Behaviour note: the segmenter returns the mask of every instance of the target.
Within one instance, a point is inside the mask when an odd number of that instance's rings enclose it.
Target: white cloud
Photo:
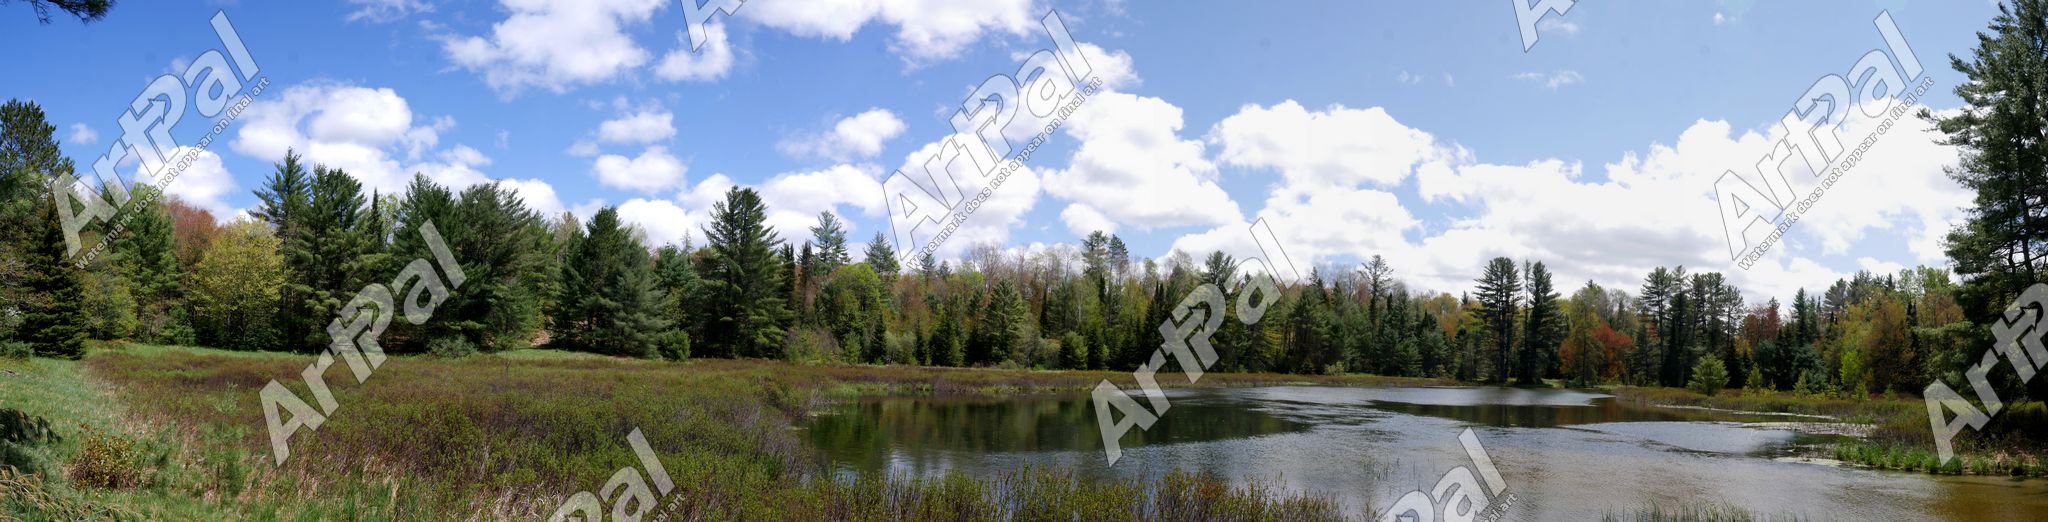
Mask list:
[[[903,133],[906,128],[905,123],[889,110],[872,108],[857,115],[840,119],[830,131],[784,141],[777,146],[787,155],[800,158],[813,157],[843,161],[871,158],[879,154],[887,141]]]
[[[500,182],[504,188],[510,189],[521,198],[527,207],[535,211],[545,219],[551,219],[561,214],[565,209],[552,185],[542,180],[532,178],[521,180],[505,180]]]
[[[695,233],[703,223],[707,222],[708,215],[701,211],[693,212],[685,209],[668,200],[635,198],[619,205],[618,210],[621,221],[638,227],[646,232],[651,246],[682,243],[686,235]]]
[[[225,196],[242,192],[233,176],[224,166],[219,156],[212,151],[190,147],[177,147],[169,157],[181,158],[188,154],[193,154],[194,159],[190,165],[181,171],[164,186],[165,192],[195,206],[202,208],[224,219],[240,212],[226,203]],[[130,179],[137,183],[162,184],[164,180],[147,175],[138,163]],[[171,162],[161,174],[168,178],[176,164]]]
[[[604,142],[645,144],[659,142],[672,138],[676,133],[671,112],[657,109],[649,109],[635,112],[619,118],[605,121],[600,124],[597,137]]]
[[[678,47],[665,55],[655,67],[655,75],[669,81],[714,81],[725,77],[730,71],[734,63],[734,56],[724,25],[720,23],[706,23],[707,42],[693,51],[687,32],[677,31]]]
[[[1428,290],[1466,290],[1486,259],[1497,256],[1548,262],[1562,284],[1589,280],[1633,291],[1650,268],[1664,266],[1725,273],[1753,299],[1789,295],[1799,287],[1820,287],[1859,268],[1891,272],[1910,264],[1942,264],[1938,240],[1961,215],[1971,196],[1943,175],[1940,167],[1956,162],[1954,149],[1934,143],[1939,132],[1906,122],[1897,125],[1795,225],[1786,240],[1748,271],[1730,261],[1712,183],[1727,169],[1753,169],[1782,131],[1732,133],[1726,122],[1702,121],[1685,130],[1672,144],[1652,143],[1646,153],[1627,153],[1592,176],[1579,163],[1547,160],[1521,165],[1479,164],[1470,153],[1385,117],[1383,111],[1335,108],[1311,114],[1285,103],[1271,107],[1247,106],[1212,129],[1210,139],[1221,146],[1219,163],[1280,169],[1284,182],[1269,188],[1264,206],[1254,216],[1267,220],[1299,268],[1380,254],[1394,263],[1402,279]],[[1178,238],[1172,247],[1195,255],[1219,249],[1240,257],[1260,254],[1241,219]],[[1861,251],[1856,246],[1880,237],[1907,239],[1912,261],[1861,255],[1853,265],[1828,266],[1823,259]],[[1395,190],[1408,172],[1416,173],[1415,195],[1445,215],[1427,220],[1412,215]],[[1841,133],[1842,143],[1854,145],[1875,129],[1877,121],[1853,118]],[[1069,209],[1069,226],[1086,219],[1085,210]]]
[[[486,83],[503,95],[515,95],[527,88],[542,88],[561,93],[574,86],[604,83],[646,64],[651,57],[622,29],[627,25],[647,22],[655,10],[671,3],[659,0],[499,0],[510,16],[494,25],[489,37],[442,35],[443,50],[457,66],[482,74]]]
[[[1182,110],[1160,99],[1105,91],[1097,96],[1069,119],[1064,129],[1081,142],[1066,169],[1047,173],[1044,185],[1051,194],[1066,200],[1087,205],[1117,223],[1141,229],[1227,223],[1241,219],[1242,212],[1217,183],[1217,167],[1206,158],[1202,142],[1182,139],[1177,134],[1183,125]]]
[[[1560,70],[1553,73],[1527,72],[1514,75],[1514,79],[1527,80],[1542,85],[1547,88],[1554,90],[1563,86],[1583,82],[1583,76],[1572,70]]]
[[[91,128],[83,123],[74,123],[70,125],[70,133],[65,141],[75,145],[87,145],[97,142],[99,138],[98,134]]]
[[[593,173],[603,186],[632,190],[644,193],[652,193],[676,187],[683,183],[687,167],[663,146],[649,146],[640,156],[629,158],[619,155],[602,155],[593,164]]]
[[[738,15],[797,35],[847,40],[862,27],[870,23],[893,25],[897,31],[889,46],[914,64],[955,57],[968,45],[990,32],[1024,35],[1039,31],[1038,17],[1044,12],[1030,0],[751,0]]]
[[[859,208],[862,214],[871,217],[880,217],[886,214],[878,167],[871,165],[856,166],[843,164],[816,171],[780,174],[759,185],[758,189],[770,212],[767,222],[785,237],[800,241],[808,236],[808,227],[814,225],[819,212],[830,211],[852,224],[841,205],[851,205]]]
[[[1078,237],[1083,237],[1095,231],[1101,231],[1107,233],[1115,233],[1117,229],[1116,223],[1094,208],[1084,204],[1074,203],[1067,206],[1061,213],[1061,217],[1071,233]]]
[[[390,88],[370,88],[334,83],[314,83],[291,86],[276,96],[253,104],[243,115],[231,149],[263,161],[279,161],[289,149],[302,154],[307,162],[346,170],[370,189],[390,193],[400,192],[420,165],[406,166],[402,161],[414,161],[438,143],[440,134],[454,126],[452,118],[437,118],[425,125],[414,125],[414,115],[407,101]]]
[[[375,22],[387,22],[406,17],[413,14],[433,11],[433,6],[423,0],[347,0],[347,3],[358,8],[346,16],[345,21],[369,20]]]
[[[1249,104],[1217,124],[1206,139],[1222,147],[1216,158],[1225,165],[1278,169],[1286,183],[1306,189],[1318,186],[1351,186],[1366,181],[1382,186],[1397,185],[1424,162],[1448,160],[1454,153],[1437,145],[1430,134],[1402,125],[1380,108],[1352,109],[1336,104],[1322,111],[1310,112],[1291,99],[1268,108]]]

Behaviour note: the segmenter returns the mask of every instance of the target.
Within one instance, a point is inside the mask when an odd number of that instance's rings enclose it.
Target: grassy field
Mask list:
[[[778,362],[714,360],[667,363],[534,350],[456,360],[394,356],[360,385],[339,362],[327,377],[339,406],[317,431],[302,430],[289,441],[293,456],[282,466],[273,466],[258,391],[273,378],[309,398],[299,373],[313,357],[121,344],[97,347],[84,361],[40,360],[0,362],[0,455],[25,474],[0,477],[0,511],[25,520],[96,518],[307,520],[544,519],[575,491],[598,490],[616,470],[639,465],[626,434],[640,428],[678,487],[653,510],[676,520],[712,519],[811,520],[943,519],[1088,520],[1321,520],[1342,518],[1331,499],[1280,493],[1258,485],[1235,487],[1224,477],[1178,474],[1154,483],[1078,480],[1063,469],[1025,469],[996,478],[826,479],[822,462],[791,429],[795,421],[829,401],[867,395],[1002,395],[1082,391],[1104,378],[1129,385],[1130,374],[782,364]],[[1410,379],[1209,373],[1202,386],[1238,386],[1301,383],[1348,385],[1442,384]]]
[[[1752,392],[1729,390],[1710,397],[1679,389],[1619,387],[1608,390],[1623,401],[1646,405],[1695,406],[1732,410],[1828,416],[1843,422],[1873,425],[1869,437],[1835,444],[1830,454],[1836,460],[1872,468],[1923,473],[2048,477],[2048,450],[2035,440],[2048,431],[2048,408],[2038,401],[2010,404],[1994,421],[1995,429],[1988,433],[1968,430],[1955,439],[1956,458],[1942,464],[1936,455],[1924,400],[1910,397],[1873,397],[1860,400],[1802,395],[1782,392]]]

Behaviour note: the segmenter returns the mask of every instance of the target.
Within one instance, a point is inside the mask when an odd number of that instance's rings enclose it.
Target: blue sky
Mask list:
[[[1411,286],[1457,292],[1495,255],[1548,261],[1572,287],[1587,279],[1631,289],[1656,264],[1729,272],[1753,299],[1821,286],[1856,269],[1942,264],[1938,241],[1970,199],[1940,173],[1955,157],[1917,120],[1905,119],[1756,266],[1744,271],[1730,262],[1712,185],[1723,170],[1751,168],[1778,138],[1776,122],[1824,74],[1845,74],[1865,52],[1886,47],[1871,19],[1888,9],[1935,85],[1919,103],[1939,111],[1957,106],[1947,54],[1965,53],[1996,10],[1992,2],[1585,2],[1543,20],[1539,44],[1524,52],[1510,2],[1221,2],[985,0],[748,0],[734,16],[713,19],[719,38],[692,54],[681,39],[685,23],[680,3],[651,0],[354,0],[343,2],[122,2],[103,22],[38,25],[24,2],[0,8],[0,42],[18,50],[5,95],[39,101],[65,138],[65,151],[86,169],[122,132],[115,120],[149,81],[220,45],[207,20],[225,9],[270,86],[169,190],[225,216],[242,211],[285,146],[352,172],[373,188],[395,188],[416,171],[450,184],[510,181],[538,208],[587,214],[602,205],[618,205],[656,241],[676,241],[700,223],[714,198],[733,183],[763,188],[785,238],[802,238],[814,213],[829,209],[847,219],[858,242],[889,226],[880,182],[952,132],[947,120],[974,84],[1016,70],[1025,52],[1051,46],[1036,21],[1056,8],[1107,85],[940,252],[955,257],[977,242],[1032,252],[1092,229],[1115,230],[1142,256],[1163,257],[1170,250],[1252,252],[1243,224],[1265,217],[1297,263],[1346,266],[1372,254],[1386,255]],[[206,133],[212,121],[187,113],[172,134],[188,146]],[[1872,125],[1852,119],[1842,138],[1853,145]]]

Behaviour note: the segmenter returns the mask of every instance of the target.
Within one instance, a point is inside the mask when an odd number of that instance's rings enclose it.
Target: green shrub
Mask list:
[[[1728,373],[1725,366],[1719,358],[1711,355],[1702,358],[1692,369],[1692,379],[1688,384],[1687,388],[1696,393],[1709,396],[1715,395],[1728,383]]]
[[[478,353],[476,346],[463,337],[457,336],[448,336],[434,339],[428,343],[428,353],[434,356],[446,358],[464,358]]]
[[[22,360],[27,359],[32,356],[34,352],[33,345],[27,342],[12,340],[0,341],[0,358]]]
[[[83,430],[78,453],[73,456],[69,468],[68,477],[76,486],[109,489],[128,489],[140,485],[142,476],[134,442],[120,436],[101,433],[89,426],[82,426]]]
[[[678,329],[665,332],[656,337],[657,355],[663,359],[677,361],[687,360],[691,353],[691,340],[687,331]]]

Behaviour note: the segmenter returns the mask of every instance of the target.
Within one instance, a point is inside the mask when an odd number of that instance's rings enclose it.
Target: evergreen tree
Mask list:
[[[476,184],[464,190],[451,210],[451,219],[433,222],[466,278],[460,289],[450,289],[449,298],[438,307],[428,325],[427,339],[456,336],[486,351],[501,351],[528,347],[542,324],[543,284],[548,263],[548,232],[539,215],[526,207],[516,193],[501,184]],[[433,259],[434,255],[423,242],[407,238],[397,256],[398,260]],[[408,222],[404,228],[417,229],[427,222]],[[416,185],[430,183],[422,178],[414,180]]]
[[[844,229],[838,218],[829,211],[819,213],[818,224],[809,229],[813,235],[813,242],[818,248],[817,254],[822,267],[818,273],[827,274],[850,262],[850,253]]]
[[[1541,384],[1541,380],[1552,362],[1557,358],[1556,351],[1561,342],[1564,322],[1550,273],[1542,261],[1527,265],[1528,316],[1525,325],[1520,373],[1520,383],[1527,385]]]
[[[564,265],[564,294],[560,299],[561,313],[555,317],[562,343],[570,348],[603,354],[650,358],[656,354],[656,337],[668,328],[669,322],[662,318],[662,295],[658,292],[649,255],[633,236],[632,231],[621,223],[615,208],[606,207],[593,216],[584,236],[574,243]]]
[[[900,266],[896,257],[896,253],[881,232],[877,232],[867,247],[864,253],[864,261],[869,265],[887,281],[894,281],[899,272]]]
[[[1505,384],[1511,370],[1510,355],[1514,347],[1517,313],[1520,303],[1521,281],[1513,261],[1505,257],[1497,257],[1490,261],[1478,283],[1478,298],[1485,329],[1493,339],[1496,365],[1490,381]]]
[[[251,214],[271,226],[280,248],[286,284],[281,287],[277,315],[271,322],[277,329],[277,339],[287,343],[289,349],[299,348],[311,335],[311,318],[305,315],[304,305],[306,298],[300,285],[288,283],[306,278],[307,267],[301,265],[308,260],[305,256],[293,256],[288,253],[299,244],[301,223],[309,209],[311,198],[311,183],[305,166],[300,163],[301,156],[289,149],[282,162],[276,164],[264,187],[254,192],[259,204]]]
[[[72,161],[64,157],[54,136],[55,128],[47,122],[42,108],[33,101],[10,100],[0,106],[0,223],[24,224],[28,226],[0,226],[0,310],[34,305],[46,297],[32,292],[26,287],[35,269],[31,258],[41,239],[42,208],[51,198],[48,180],[58,175],[73,173]],[[9,334],[4,328],[0,328],[0,338]]]
[[[25,301],[22,311],[23,321],[21,328],[22,339],[30,343],[37,355],[75,359],[80,358],[84,351],[85,325],[80,306],[83,296],[77,268],[68,260],[66,243],[54,199],[43,199],[38,218],[34,221],[36,234],[27,255],[28,267],[24,283],[25,290],[36,298]]]
[[[758,194],[749,188],[734,187],[727,192],[725,200],[714,205],[712,222],[706,233],[710,255],[699,267],[706,294],[705,303],[707,318],[702,346],[706,355],[718,357],[780,357],[785,334],[784,326],[788,316],[784,275],[787,270],[775,253],[782,242],[765,224],[766,210]]]

